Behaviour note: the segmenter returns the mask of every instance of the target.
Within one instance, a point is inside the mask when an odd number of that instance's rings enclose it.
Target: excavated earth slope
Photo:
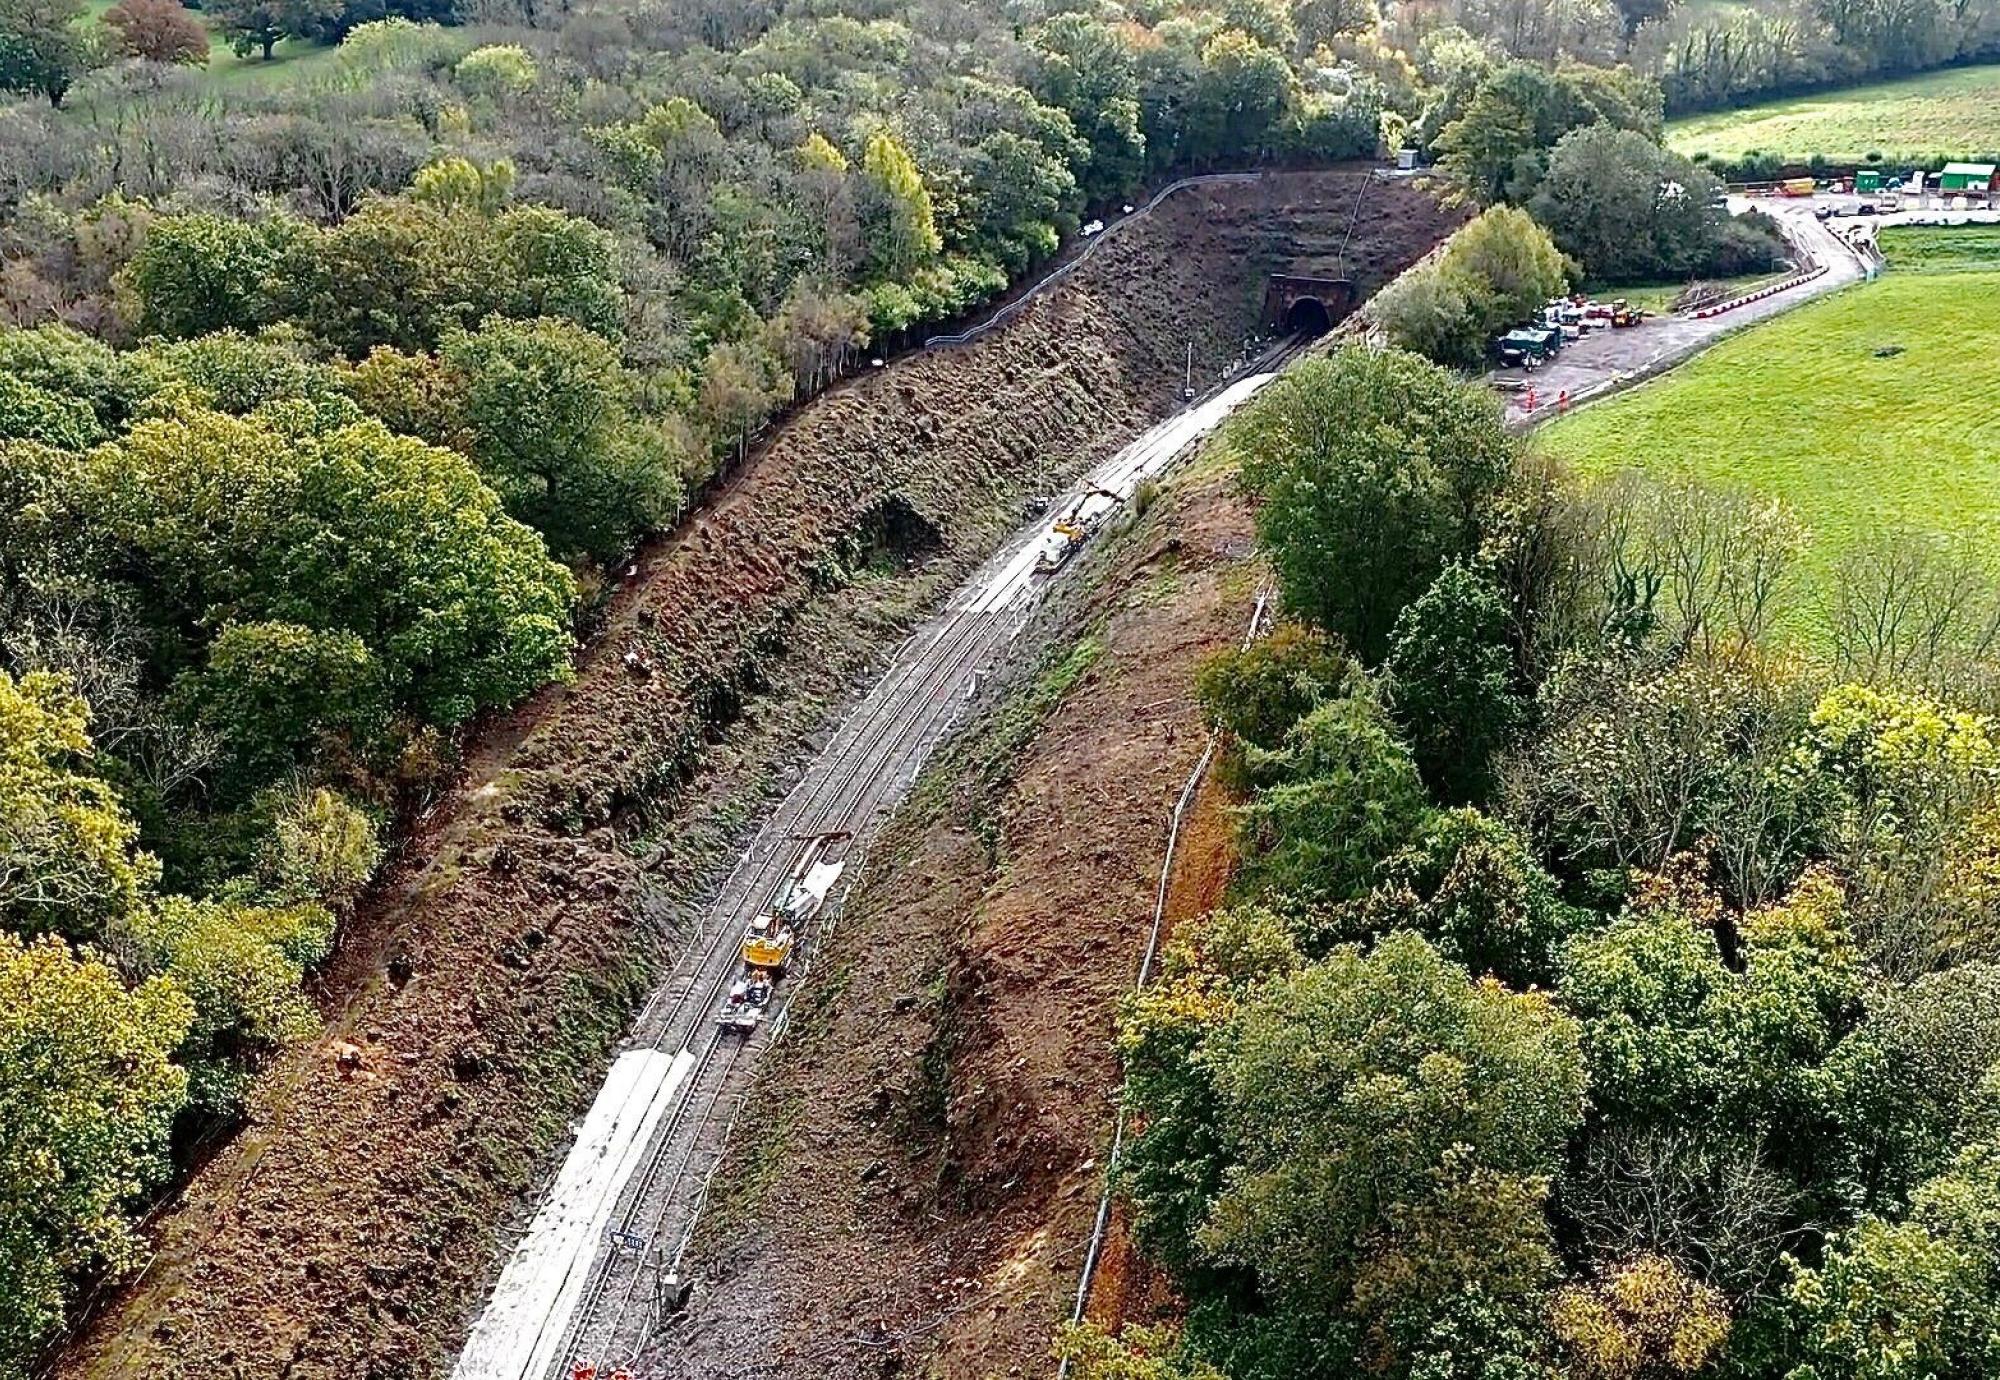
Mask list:
[[[802,996],[759,1095],[747,1105],[701,1232],[703,1279],[687,1312],[637,1367],[647,1377],[856,1380],[900,1374],[964,1377],[1049,1374],[1055,1329],[1068,1314],[1097,1203],[1117,1075],[1111,1019],[1146,942],[1172,805],[1206,739],[1191,683],[1199,660],[1245,635],[1260,577],[1247,505],[1224,472],[1170,486],[1110,560],[1089,597],[1057,603],[1048,666],[1018,671],[979,731],[956,744],[893,824],[845,907],[815,987]],[[1219,791],[1205,790],[1190,814],[1168,919],[1214,905],[1226,880],[1227,820]],[[1101,1280],[1101,1303],[1121,1303],[1131,1262],[1118,1250]],[[1088,665],[1056,702],[1061,667]]]
[[[258,1085],[248,1123],[154,1225],[155,1257],[140,1279],[104,1301],[56,1363],[59,1375],[385,1380],[438,1375],[494,1273],[505,1229],[551,1164],[684,913],[718,877],[728,837],[812,727],[759,693],[792,695],[824,716],[869,655],[1005,535],[1025,494],[1045,490],[1174,408],[1190,339],[1199,381],[1216,377],[1256,318],[1266,272],[1287,268],[1293,243],[1336,244],[1347,234],[1361,172],[1293,173],[1181,193],[1109,241],[1067,282],[978,343],[912,357],[806,406],[691,523],[647,552],[568,686],[542,693],[472,743],[462,786],[435,809],[346,932],[321,986],[326,1037],[290,1053]],[[1369,189],[1344,256],[1365,291],[1380,285],[1456,223],[1406,183]],[[884,527],[925,529],[905,574],[888,579],[912,597],[860,599],[844,573],[859,545],[880,545]],[[362,1071],[338,1075],[330,1052],[336,1039],[362,1047]],[[788,662],[808,641],[824,655],[804,671]]]

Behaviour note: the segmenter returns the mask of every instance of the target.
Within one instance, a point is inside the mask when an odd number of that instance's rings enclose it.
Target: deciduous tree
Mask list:
[[[1031,35],[1036,61],[1034,88],[1040,99],[1069,113],[1077,129],[1090,145],[1090,157],[1082,183],[1092,199],[1130,194],[1144,171],[1147,141],[1141,127],[1140,88],[1136,63],[1125,40],[1114,27],[1084,13],[1070,12],[1053,16]]]
[[[1344,640],[1369,663],[1381,660],[1400,610],[1425,590],[1448,561],[1473,551],[1484,509],[1509,472],[1518,446],[1504,430],[1492,399],[1415,356],[1347,348],[1289,371],[1245,410],[1233,433],[1247,483],[1264,499],[1257,518],[1260,537],[1271,550],[1288,606]]]
[[[1721,660],[1690,658],[1657,671],[1644,660],[1616,657],[1577,666],[1545,688],[1541,709],[1550,729],[1531,749],[1533,769],[1516,778],[1510,807],[1562,872],[1574,874],[1598,868],[1662,869],[1676,853],[1710,850],[1735,899],[1759,902],[1774,898],[1829,843],[1833,801],[1825,779],[1795,766],[1818,688],[1792,664],[1747,655]]]
[[[1441,363],[1475,363],[1487,347],[1481,321],[1469,296],[1456,279],[1434,264],[1413,268],[1397,278],[1370,303],[1367,313],[1380,323],[1391,344]]]
[[[756,346],[727,344],[712,350],[704,365],[698,400],[699,414],[717,440],[734,448],[738,461],[746,454],[750,437],[790,394],[780,364],[768,351]]]
[[[92,771],[87,707],[64,676],[35,671],[17,680],[0,669],[0,929],[28,937],[51,933],[83,941],[112,942],[145,903],[158,876],[158,863],[138,849],[138,830],[110,785]]]
[[[152,573],[146,593],[163,622],[192,622],[195,609],[216,629],[234,624],[309,629],[317,647],[338,645],[366,655],[366,684],[416,721],[451,728],[486,706],[507,703],[567,669],[572,581],[548,559],[536,534],[510,519],[464,457],[362,422],[325,434],[291,428],[283,414],[245,421],[199,410],[143,423],[121,444],[97,452],[98,473],[130,560]],[[290,632],[257,643],[266,650],[293,646]],[[187,673],[216,669],[203,646],[201,658]],[[307,729],[305,717],[275,721]],[[426,591],[421,604],[409,602],[412,589]],[[223,723],[224,733],[257,726]]]
[[[1717,1140],[1764,1144],[1802,1186],[1829,1192],[1843,1175],[1839,1143],[1812,1141],[1837,1123],[1847,1068],[1836,1050],[1861,1018],[1859,962],[1841,891],[1831,877],[1811,873],[1781,902],[1744,915],[1736,926],[1743,966],[1739,972],[1724,964],[1718,936],[1728,923],[1721,905],[1684,863],[1669,875],[1643,879],[1627,912],[1603,932],[1579,938],[1568,948],[1558,988],[1562,1004],[1581,1020],[1595,1113],[1608,1123],[1694,1129]]]
[[[1288,730],[1275,752],[1250,748],[1246,766],[1258,788],[1239,816],[1244,881],[1261,895],[1282,896],[1306,904],[1351,898],[1366,890],[1376,864],[1405,841],[1420,821],[1425,802],[1421,782],[1408,750],[1374,694],[1363,688],[1321,704]]]
[[[516,44],[490,44],[475,49],[460,60],[454,70],[455,79],[470,95],[495,100],[522,95],[532,88],[539,75],[537,63],[526,49]]]
[[[1674,1261],[1658,1256],[1643,1256],[1611,1266],[1596,1282],[1565,1286],[1552,1305],[1553,1328],[1570,1355],[1574,1374],[1585,1380],[1666,1380],[1698,1374],[1715,1357],[1729,1334],[1730,1314],[1723,1294],[1692,1277]]]
[[[1788,1297],[1799,1338],[1798,1361],[1824,1380],[1915,1380],[1930,1376],[1984,1374],[1993,1362],[1991,1319],[2000,1307],[2000,1249],[1996,1249],[1995,1223],[2000,1220],[2000,1150],[1985,1141],[1965,1148],[1951,1169],[1926,1183],[1918,1192],[1908,1219],[1899,1223],[1872,1216],[1831,1241],[1822,1267],[1797,1269]]]
[[[1564,946],[1598,919],[1589,911],[1564,901],[1557,880],[1540,865],[1524,837],[1503,822],[1465,808],[1431,813],[1404,846],[1382,861],[1371,892],[1357,905],[1334,912],[1343,939],[1368,940],[1400,928],[1422,932],[1445,956],[1479,976],[1493,975],[1516,989],[1554,986]]]
[[[1491,761],[1525,721],[1527,707],[1515,689],[1505,607],[1497,590],[1483,574],[1461,561],[1448,564],[1429,588],[1398,615],[1385,664],[1391,705],[1410,740],[1418,766],[1436,794],[1451,803],[1483,800],[1492,789]]]
[[[942,248],[930,194],[910,152],[886,128],[872,133],[865,144],[862,169],[869,196],[862,209],[873,270],[884,276],[900,280],[934,259]]]
[[[304,229],[282,219],[258,224],[206,213],[155,219],[125,275],[139,303],[138,329],[181,339],[227,329],[253,331],[272,318],[270,281],[288,247]]]
[[[116,32],[119,49],[126,55],[157,63],[196,66],[206,65],[211,51],[207,31],[179,0],[121,0],[104,14],[103,22]]]
[[[632,414],[617,353],[607,341],[569,322],[550,318],[516,322],[496,316],[472,332],[456,332],[443,342],[442,357],[463,378],[461,415],[476,465],[514,517],[540,530],[557,553],[585,553],[601,559],[617,555],[636,535],[669,522],[681,506],[683,457],[660,428]]]
[[[1192,93],[1185,152],[1200,163],[1228,158],[1258,157],[1273,151],[1282,143],[1299,104],[1299,83],[1283,55],[1239,29],[1225,28],[1208,41],[1201,50],[1199,75]]]
[[[0,374],[0,438],[25,440],[69,450],[83,449],[102,435],[95,416],[86,402],[64,394],[49,391],[9,374]]]
[[[148,914],[136,934],[136,949],[146,970],[163,974],[192,1001],[193,1017],[180,1046],[181,1061],[190,1070],[190,1102],[211,1116],[234,1114],[253,1071],[271,1052],[318,1029],[317,1015],[301,989],[303,973],[328,953],[335,928],[331,913],[315,901],[276,906],[164,896]]]
[[[191,1004],[170,980],[153,979],[128,992],[114,972],[93,958],[77,957],[55,937],[29,943],[0,932],[0,1100],[6,1131],[0,1138],[0,1298],[0,1364],[24,1367],[61,1319],[75,1279],[88,1269],[124,1270],[134,1262],[139,1244],[122,1212],[125,1204],[165,1175],[168,1126],[185,1097],[186,1075],[169,1061],[193,1020]]]
[[[1531,1325],[1555,1268],[1541,1202],[1566,1138],[1581,1119],[1584,1081],[1576,1029],[1541,997],[1508,994],[1494,984],[1475,983],[1413,934],[1387,938],[1367,957],[1350,948],[1251,991],[1228,1023],[1203,1039],[1198,1064],[1213,1082],[1218,1152],[1227,1167],[1196,1236],[1201,1259],[1252,1280],[1272,1323],[1241,1322],[1244,1331],[1275,1333],[1262,1345],[1285,1348],[1298,1376],[1350,1374],[1357,1363],[1380,1375],[1407,1376],[1444,1329],[1471,1324],[1467,1303],[1490,1310],[1477,1324],[1486,1341],[1509,1325]],[[1137,1165],[1164,1148],[1142,1138],[1132,1152]]]
[[[271,59],[277,42],[285,38],[311,38],[319,35],[321,28],[340,13],[340,0],[209,0],[206,11],[240,57],[257,50],[267,62]]]
[[[1278,749],[1286,733],[1317,706],[1352,690],[1359,671],[1341,649],[1322,632],[1288,620],[1244,648],[1221,651],[1203,663],[1196,674],[1196,689],[1206,711],[1242,744],[1267,749]]]
[[[1567,288],[1570,267],[1542,227],[1518,207],[1491,207],[1452,236],[1441,261],[1441,271],[1453,279],[1468,301],[1483,333],[1489,333],[1526,319]]]
[[[52,107],[59,107],[71,86],[88,65],[93,52],[82,22],[85,8],[81,0],[0,0],[0,90],[37,94],[46,98]]]

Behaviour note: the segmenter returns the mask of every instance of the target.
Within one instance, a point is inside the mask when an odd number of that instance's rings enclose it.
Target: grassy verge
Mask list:
[[[1634,306],[1656,314],[1664,314],[1689,285],[1688,281],[1675,281],[1598,288],[1591,292],[1595,298],[1606,301],[1624,298]],[[1759,273],[1712,280],[1722,286],[1729,296],[1739,295],[1790,276],[1788,271],[1777,273]]]
[[[1901,273],[2000,272],[2000,225],[1968,225],[1951,227],[1891,227],[1881,231],[1877,240],[1892,270]]]
[[[1934,157],[1964,157],[2000,150],[2000,64],[1958,69],[1694,116],[1672,122],[1666,130],[1668,146],[1683,154],[1735,159],[1753,151],[1773,152],[1802,162],[1817,154],[1837,163],[1861,163],[1877,156],[1888,162],[1929,161]]]
[[[1995,315],[2000,315],[2000,272],[1965,269],[1942,281],[1936,272],[1891,273],[1875,284],[1834,295],[1740,334],[1653,383],[1548,427],[1543,444],[1589,473],[1632,467],[1769,493],[1788,503],[1813,532],[1802,566],[1807,587],[1785,634],[1809,640],[1811,591],[1832,577],[1844,552],[1858,541],[1897,527],[1946,535],[1991,533],[2000,517],[2000,351],[1993,348]],[[1932,263],[1967,253],[1931,248]]]

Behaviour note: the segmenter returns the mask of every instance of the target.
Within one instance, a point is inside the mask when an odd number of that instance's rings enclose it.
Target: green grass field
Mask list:
[[[287,38],[275,45],[272,58],[267,62],[255,49],[246,57],[238,56],[206,15],[197,15],[210,33],[211,48],[205,74],[217,89],[260,83],[301,80],[335,65],[336,47]],[[80,24],[96,26],[118,0],[87,0]]]
[[[336,61],[337,47],[284,38],[275,46],[271,60],[265,62],[259,50],[241,58],[219,37],[213,36],[207,75],[217,85],[294,81],[331,68]]]
[[[2000,64],[1961,69],[1694,116],[1669,123],[1666,140],[1676,152],[1734,159],[1756,149],[1802,161],[1818,153],[1837,163],[1860,163],[1877,153],[1888,162],[1927,160],[1935,156],[1964,157],[2000,151]]]
[[[1956,535],[2000,533],[2000,350],[1994,344],[2000,311],[2000,271],[1974,266],[2000,251],[2000,231],[1986,230],[1959,241],[1938,242],[1936,231],[1901,231],[1883,237],[1891,271],[1875,284],[1848,289],[1728,339],[1661,379],[1552,425],[1542,434],[1545,447],[1591,473],[1633,467],[1774,494],[1790,505],[1813,532],[1787,633],[1811,637],[1810,590],[1836,570],[1843,552],[1859,539],[1900,528]]]
[[[1892,269],[1901,272],[1939,273],[1952,272],[2000,272],[2000,225],[1972,225],[1949,227],[1890,227],[1879,232],[1878,242]]]

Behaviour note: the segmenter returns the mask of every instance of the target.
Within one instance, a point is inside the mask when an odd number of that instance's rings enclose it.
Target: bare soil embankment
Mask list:
[[[385,1380],[439,1375],[495,1269],[503,1230],[548,1169],[684,914],[714,880],[729,843],[813,727],[928,598],[972,566],[1013,523],[1021,496],[1053,486],[1175,406],[1187,341],[1194,341],[1197,379],[1214,377],[1256,317],[1264,272],[1282,263],[1292,233],[1321,234],[1352,207],[1357,173],[1280,174],[1257,184],[1190,191],[1111,241],[1070,282],[976,345],[908,359],[805,407],[694,522],[647,552],[570,685],[540,694],[473,743],[462,787],[440,805],[345,934],[320,988],[328,1036],[287,1056],[258,1086],[247,1128],[200,1172],[156,1226],[154,1264],[100,1309],[56,1364],[61,1375]],[[1370,194],[1350,257],[1366,285],[1378,285],[1437,238],[1449,220],[1420,194],[1392,186]],[[364,1070],[341,1078],[329,1054],[335,1039],[362,1047]],[[853,583],[848,570],[870,555],[900,575]],[[628,651],[645,658],[648,674],[627,670]]]
[[[1250,553],[1250,513],[1222,474],[1171,485],[1109,560],[1094,591],[1045,611],[1050,657],[996,689],[997,704],[934,770],[879,846],[845,912],[760,1093],[747,1105],[699,1242],[706,1275],[688,1314],[641,1368],[650,1376],[844,1379],[898,1374],[970,1377],[1042,1373],[1072,1296],[1094,1213],[1117,1076],[1111,1021],[1147,937],[1171,808],[1206,739],[1191,680],[1199,660],[1243,637],[1261,570]],[[1193,811],[1170,914],[1212,901],[1226,878],[1226,820],[1219,792],[1206,790]],[[1125,1293],[1125,1255],[1114,1250],[1108,1292]]]

